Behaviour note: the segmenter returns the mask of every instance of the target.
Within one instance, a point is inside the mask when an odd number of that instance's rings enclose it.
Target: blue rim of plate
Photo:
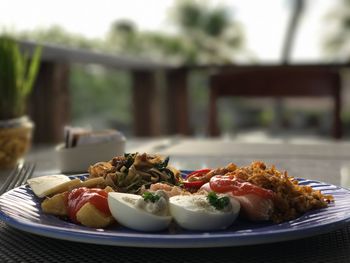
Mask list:
[[[39,235],[58,239],[95,244],[120,246],[166,248],[192,248],[237,246],[263,244],[298,239],[325,233],[341,228],[350,222],[350,190],[330,184],[312,180],[298,179],[300,185],[309,185],[325,194],[332,194],[336,200],[326,208],[310,211],[293,220],[279,224],[274,224],[270,222],[257,223],[238,220],[228,229],[219,231],[203,232],[188,231],[175,227],[165,231],[153,233],[138,232],[119,226],[110,227],[106,229],[94,229],[71,223],[55,216],[43,214],[40,207],[40,199],[36,197],[28,185],[18,187],[0,196],[0,219],[10,226],[23,231]],[[73,178],[83,178],[87,175],[69,176]],[[190,171],[182,171],[186,174]]]

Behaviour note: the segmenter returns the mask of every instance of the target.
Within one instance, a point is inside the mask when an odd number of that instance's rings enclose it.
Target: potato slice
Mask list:
[[[81,180],[77,178],[72,180],[71,180],[62,184],[56,186],[50,189],[49,189],[45,192],[44,193],[45,196],[51,196],[56,194],[65,192],[77,187],[79,187],[81,183]]]
[[[109,193],[110,192],[114,192],[114,189],[112,187],[108,186],[107,185],[104,189],[105,192]]]
[[[44,200],[41,204],[42,209],[44,213],[60,216],[64,216],[68,215],[67,206],[66,208],[66,203],[68,192],[64,192],[64,193],[57,194],[52,197],[49,197]]]
[[[101,186],[101,185],[105,186],[105,181],[103,177],[95,177],[97,178],[88,179],[82,182],[81,183],[78,187],[83,187],[92,188],[97,186]]]
[[[112,216],[108,216],[101,212],[93,205],[88,202],[80,208],[76,215],[77,220],[83,225],[90,227],[97,228],[102,228],[107,226],[111,224],[114,220]]]

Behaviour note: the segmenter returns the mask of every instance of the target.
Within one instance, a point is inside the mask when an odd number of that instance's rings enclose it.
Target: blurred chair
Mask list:
[[[217,136],[221,133],[218,125],[217,106],[217,100],[221,97],[235,96],[236,97],[274,97],[278,98],[283,97],[332,97],[334,104],[332,134],[334,138],[339,139],[342,135],[342,131],[340,114],[341,106],[340,95],[341,85],[339,73],[328,69],[313,69],[293,68],[287,67],[278,67],[255,69],[240,69],[213,74],[210,78],[210,94],[209,117],[209,126],[208,128],[209,136]]]

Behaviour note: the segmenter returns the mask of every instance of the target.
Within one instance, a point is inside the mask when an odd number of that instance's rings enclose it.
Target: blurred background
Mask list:
[[[173,135],[208,136],[209,87],[211,74],[223,68],[277,67],[285,65],[327,67],[337,70],[341,76],[341,112],[343,139],[350,137],[350,0],[280,0],[258,1],[254,0],[186,1],[181,0],[143,1],[130,0],[126,1],[101,0],[73,1],[64,0],[56,1],[34,0],[28,1],[13,0],[3,2],[0,11],[0,28],[2,32],[12,35],[27,47],[37,42],[44,46],[43,61],[37,86],[31,98],[31,114],[36,124],[36,142],[60,141],[63,135],[62,127],[67,124],[98,129],[115,128],[125,133],[127,137],[140,136],[158,136]],[[285,98],[281,99],[263,98],[228,97],[220,99],[218,104],[220,135],[234,138],[263,139],[271,137],[307,136],[328,137],[332,126],[332,99]],[[47,81],[48,71],[54,76]]]

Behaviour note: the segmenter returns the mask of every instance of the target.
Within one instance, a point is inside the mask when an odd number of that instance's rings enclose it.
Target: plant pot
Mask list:
[[[13,168],[18,162],[26,153],[30,149],[32,138],[33,127],[34,127],[33,123],[28,117],[24,116],[23,117],[14,119],[6,120],[0,120],[0,169],[4,169]]]

